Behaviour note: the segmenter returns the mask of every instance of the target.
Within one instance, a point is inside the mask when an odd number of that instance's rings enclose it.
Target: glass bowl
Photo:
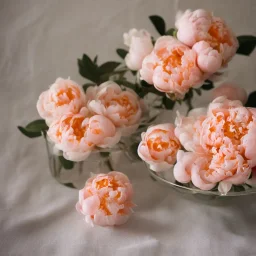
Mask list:
[[[202,199],[210,200],[215,199],[225,199],[223,198],[229,199],[240,196],[245,196],[249,195],[256,194],[256,188],[246,184],[238,185],[240,186],[235,186],[233,185],[231,190],[226,194],[223,194],[219,192],[217,187],[212,190],[208,191],[201,190],[195,187],[191,182],[187,184],[183,184],[176,181],[173,174],[173,170],[171,169],[167,171],[163,172],[156,172],[152,171],[146,163],[147,169],[153,179],[159,182],[168,186],[183,194],[190,195],[192,195],[197,198]]]

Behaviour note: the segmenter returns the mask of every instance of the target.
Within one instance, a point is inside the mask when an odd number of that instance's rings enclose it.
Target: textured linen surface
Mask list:
[[[74,207],[78,197],[78,192],[60,185],[50,176],[43,139],[27,139],[19,133],[15,126],[37,118],[36,103],[39,93],[44,90],[58,77],[70,77],[81,84],[84,80],[79,76],[75,60],[85,52],[92,57],[98,53],[102,62],[110,59],[118,60],[115,49],[122,46],[122,34],[133,27],[144,28],[150,31],[155,31],[146,16],[153,14],[160,14],[165,18],[169,27],[174,24],[175,10],[180,9],[208,8],[228,21],[237,34],[256,34],[255,27],[256,0],[219,0],[215,1],[185,0],[176,1],[168,0],[157,1],[153,0],[82,0],[78,1],[38,0],[1,0],[0,5],[0,73],[1,83],[0,103],[1,125],[0,136],[1,146],[0,161],[1,165],[0,180],[0,255],[38,255],[102,255],[106,256],[125,255],[179,255],[209,255],[256,256],[256,197],[247,197],[232,201],[224,206],[206,205],[194,200],[186,200],[181,195],[151,179],[142,163],[129,164],[124,158],[119,171],[124,171],[134,184],[136,209],[134,214],[126,224],[117,228],[92,228],[84,223],[81,216],[76,212]],[[242,85],[249,92],[256,88],[256,51],[250,57],[236,56],[230,67],[229,77]],[[205,94],[195,102],[197,106],[207,103],[209,95]]]

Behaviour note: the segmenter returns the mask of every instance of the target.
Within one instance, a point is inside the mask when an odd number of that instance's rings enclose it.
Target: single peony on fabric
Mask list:
[[[37,104],[37,109],[41,117],[46,120],[48,125],[55,119],[60,117],[64,114],[70,113],[78,113],[83,106],[85,106],[85,100],[86,98],[83,90],[78,84],[73,81],[69,79],[58,78],[53,85],[51,85],[49,89],[40,94]]]
[[[86,94],[88,97],[88,101],[87,105],[90,111],[93,113],[105,116],[110,119],[121,132],[123,136],[127,136],[131,134],[138,128],[142,115],[142,102],[134,91],[128,89],[124,91],[121,89],[119,85],[112,81],[108,81],[100,85],[101,86],[90,87],[87,89]]]
[[[85,221],[91,225],[108,226],[120,225],[125,223],[129,218],[132,212],[132,208],[135,206],[132,202],[133,190],[132,186],[127,176],[122,173],[113,171],[107,174],[99,174],[94,176],[87,180],[84,188],[79,191],[79,200],[76,206],[77,211],[85,216]]]
[[[50,126],[47,134],[51,140],[55,143],[56,148],[63,151],[63,155],[66,159],[74,161],[82,161],[86,159],[94,148],[96,146],[104,148],[113,146],[118,143],[121,137],[121,133],[117,130],[114,124],[107,118],[103,116],[99,115],[95,115],[91,117],[87,117],[82,114],[74,114],[70,113],[64,115],[59,119],[54,121]],[[86,112],[85,110],[80,112]]]
[[[199,68],[197,64],[197,55],[195,51],[191,49],[187,46],[171,36],[162,36],[156,41],[153,52],[144,59],[142,64],[142,68],[140,71],[141,78],[150,84],[154,84],[155,87],[160,91],[172,94],[177,98],[182,99],[189,90],[190,88],[200,86],[202,83],[204,74]]]
[[[131,29],[128,33],[124,33],[123,38],[124,36],[124,42],[129,48],[129,52],[126,56],[125,58],[125,62],[128,68],[135,71],[141,69],[143,59],[149,54],[150,54],[153,49],[153,46],[150,33],[144,29],[140,30],[135,29]]]
[[[225,66],[232,58],[235,54],[238,47],[238,41],[232,31],[227,25],[223,19],[216,17],[210,12],[201,9],[194,11],[188,10],[177,20],[175,24],[178,30],[177,34],[177,38],[182,42],[192,48],[198,53],[197,62],[201,70],[208,73],[212,73],[216,72],[219,68]]]
[[[256,109],[244,108],[240,101],[231,101],[224,97],[218,97],[209,105],[207,114],[202,114],[207,111],[201,111],[193,110],[195,114],[192,118],[186,117],[180,118],[176,123],[175,133],[184,147],[188,152],[182,151],[178,153],[177,159],[177,163],[174,168],[174,175],[177,180],[184,183],[192,181],[194,185],[203,190],[209,190],[219,183],[219,191],[225,194],[230,190],[233,184],[237,185],[245,183],[251,174],[251,170],[256,164],[255,151],[256,153]],[[189,143],[184,142],[189,141]]]
[[[142,140],[139,145],[138,150],[138,154],[140,158],[150,165],[150,169],[157,172],[169,170],[173,166],[176,161],[176,153],[181,147],[180,143],[174,133],[174,126],[171,124],[162,124],[158,125],[149,127],[145,133],[142,133]]]

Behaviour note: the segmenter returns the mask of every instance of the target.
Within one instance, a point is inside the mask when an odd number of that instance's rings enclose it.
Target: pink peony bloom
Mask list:
[[[242,88],[237,86],[232,83],[228,82],[225,82],[218,87],[212,90],[212,95],[213,99],[214,99],[220,96],[225,96],[230,100],[239,100],[244,104],[246,103],[248,98],[245,89]]]
[[[200,142],[198,139],[200,135],[200,129],[202,122],[205,118],[207,112],[207,108],[198,108],[194,109],[189,112],[187,117],[181,116],[178,111],[177,116],[175,122],[176,127],[175,130],[175,135],[179,140],[180,142],[187,151],[196,152],[202,152],[204,151],[200,144]]]
[[[151,35],[145,30],[141,30],[131,29],[128,33],[124,33],[123,38],[124,36],[124,42],[129,48],[129,52],[126,56],[125,58],[125,62],[128,68],[132,70],[137,70],[141,69],[143,59],[149,54],[150,54],[153,49],[153,45],[151,39]]]
[[[86,117],[82,114],[74,114],[70,113],[62,116],[61,118],[53,122],[50,126],[48,131],[48,135],[51,140],[56,144],[56,148],[63,151],[63,155],[66,159],[74,161],[82,161],[86,159],[94,148],[96,146],[104,148],[114,146],[120,139],[121,135],[114,125],[110,120],[103,116],[97,115],[90,117]]]
[[[254,187],[256,186],[256,166],[252,168],[252,171],[251,178],[246,181],[246,183]]]
[[[120,225],[126,222],[129,218],[132,212],[132,207],[136,206],[132,203],[132,199],[133,191],[132,186],[127,176],[122,173],[118,172],[111,172],[107,174],[99,174],[94,176],[87,180],[84,188],[79,191],[79,200],[76,206],[77,211],[81,213],[85,216],[85,221],[90,224],[93,225],[107,226]]]
[[[196,50],[198,54],[198,64],[201,69],[205,72],[213,73],[217,71],[221,66],[225,66],[231,59],[235,54],[238,47],[238,43],[237,39],[231,30],[221,18],[213,16],[212,13],[200,9],[192,12],[188,10],[177,20],[175,25],[178,28],[177,37],[180,41]],[[221,64],[220,61],[220,56],[221,58]]]
[[[179,150],[181,146],[179,141],[174,134],[174,126],[171,124],[162,124],[158,125],[149,127],[146,133],[142,133],[142,140],[139,145],[138,150],[138,154],[140,158],[150,165],[150,169],[157,172],[162,171],[168,170],[173,166],[176,161],[176,154],[178,150]]]
[[[197,54],[197,63],[199,67],[203,72],[210,73],[214,73],[220,69],[222,65],[222,57],[220,53],[218,51],[211,47],[209,43],[205,41],[201,41],[193,45],[193,48],[192,48]]]
[[[172,36],[161,36],[157,41],[154,47],[153,52],[144,59],[142,65],[142,69],[140,70],[141,78],[147,82],[151,84],[153,83],[157,90],[164,92],[174,94],[176,98],[183,98],[190,88],[195,87],[201,85],[203,78],[203,74],[199,68],[197,64],[197,56],[196,52],[180,42]]]
[[[192,181],[194,185],[204,190],[209,190],[219,182],[219,192],[226,194],[234,183],[236,185],[245,183],[250,175],[252,167],[256,165],[256,160],[255,156],[256,148],[256,110],[243,107],[240,101],[231,101],[224,97],[219,97],[210,104],[208,109],[207,114],[203,115],[203,111],[195,111],[201,114],[194,115],[187,117],[179,117],[176,123],[175,135],[177,136],[184,148],[192,152],[180,153],[177,157],[177,163],[174,169],[174,174],[176,179],[182,183]]]
[[[121,131],[123,136],[126,136],[131,134],[138,128],[142,114],[142,104],[136,93],[133,91],[128,89],[123,92],[119,85],[111,81],[107,81],[99,86],[91,87],[87,88],[86,94],[88,97],[88,107],[91,112],[101,115],[105,116],[111,120]]]
[[[69,112],[74,113],[78,113],[85,104],[85,95],[82,88],[77,84],[70,79],[66,79],[58,78],[55,82],[48,90],[43,92],[39,97],[37,104],[37,109],[41,117],[46,120],[47,124],[49,124],[55,119],[60,117],[64,114]]]

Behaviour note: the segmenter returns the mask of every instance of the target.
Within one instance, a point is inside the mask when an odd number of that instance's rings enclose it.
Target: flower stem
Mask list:
[[[186,100],[186,103],[188,107],[187,113],[191,110],[193,109],[192,100],[191,96],[190,98],[189,96]]]

